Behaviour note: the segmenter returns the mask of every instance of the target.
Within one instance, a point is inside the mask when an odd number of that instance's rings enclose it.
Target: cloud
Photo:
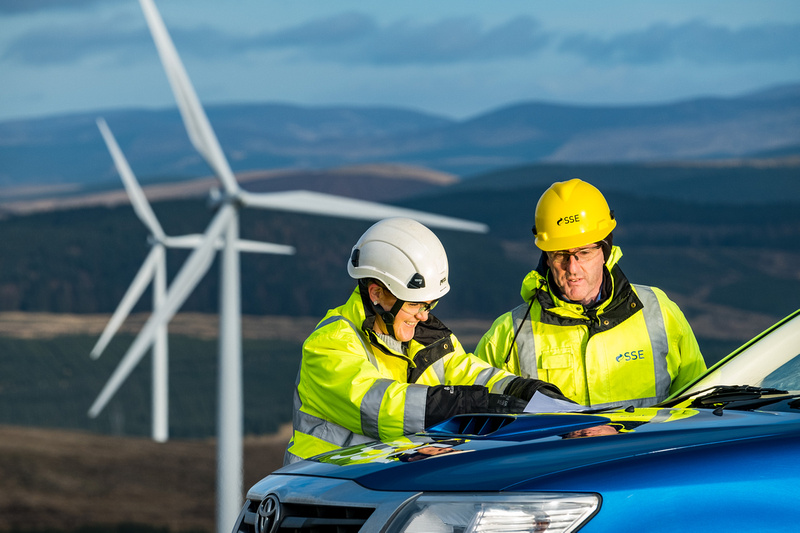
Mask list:
[[[201,56],[206,58],[227,56],[254,51],[289,51],[299,58],[336,63],[381,65],[439,64],[489,60],[529,56],[547,45],[550,38],[533,18],[517,17],[497,26],[485,28],[476,18],[448,18],[426,24],[405,21],[379,26],[372,17],[361,13],[348,12],[311,20],[299,25],[254,35],[231,34],[209,27],[169,28],[181,54]],[[42,27],[24,34],[12,41],[2,53],[3,59],[36,65],[70,63],[94,55],[118,54],[129,59],[149,41],[144,28],[130,29],[130,21],[119,19],[98,24],[96,20],[81,27],[70,25]]]
[[[763,24],[733,29],[700,21],[692,21],[677,25],[655,24],[646,29],[605,37],[589,34],[578,34],[565,37],[558,41],[532,17],[518,16],[489,28],[475,17],[452,17],[426,23],[404,20],[381,25],[371,16],[357,12],[344,12],[272,31],[255,34],[236,34],[209,27],[169,28],[181,54],[210,58],[230,57],[251,52],[290,52],[292,59],[344,64],[387,65],[440,65],[530,57],[554,43],[561,53],[576,55],[593,64],[608,65],[619,64],[650,65],[679,60],[703,64],[736,64],[748,62],[785,61],[800,58],[800,24]],[[69,25],[40,27],[15,38],[1,53],[4,60],[36,65],[73,63],[93,55],[129,62],[140,52],[152,53],[150,38],[142,22],[119,17],[101,22],[87,19],[83,26]],[[44,0],[39,0],[34,4],[49,4]],[[81,0],[72,0],[71,4],[78,5]]]
[[[271,33],[267,33],[254,40],[254,43],[269,47],[297,46],[302,47],[320,47],[345,44],[349,42],[354,42],[379,31],[373,19],[367,15],[355,12],[346,12],[323,18],[314,19],[299,25]]]
[[[397,23],[366,36],[347,49],[339,50],[328,50],[329,54],[340,59],[360,63],[383,64],[440,64],[524,57],[539,51],[548,43],[549,37],[539,29],[538,22],[528,17],[518,17],[496,27],[486,29],[475,19],[463,17],[444,19],[428,25],[416,25],[406,22]]]
[[[374,22],[370,17],[357,13],[342,13],[329,17],[310,20],[299,25],[272,32],[264,32],[253,36],[228,34],[209,27],[187,29],[182,27],[169,30],[180,52],[205,57],[219,57],[252,51],[289,50],[306,50],[312,56],[315,50],[325,50],[331,47],[346,47],[368,35],[373,35],[378,31]]]
[[[448,18],[426,24],[403,21],[380,27],[368,16],[356,12],[312,21],[303,25],[260,37],[258,41],[266,47],[293,49],[305,57],[347,63],[403,65],[453,63],[468,61],[479,61],[528,55],[539,50],[547,44],[548,36],[540,30],[538,23],[529,17],[518,17],[493,28],[485,28],[477,19],[468,17]]]
[[[83,9],[84,7],[108,1],[109,0],[0,0],[0,14],[20,14],[33,12],[54,10],[58,9],[62,10]]]
[[[736,30],[699,21],[692,21],[680,25],[655,24],[645,30],[625,33],[609,38],[602,38],[584,34],[565,38],[559,48],[563,52],[575,54],[594,64],[656,64],[676,60],[684,60],[700,64],[733,64],[750,62],[783,61],[800,57],[800,24],[764,24],[745,27]]]
[[[28,32],[12,41],[2,53],[2,59],[35,66],[73,63],[87,57],[110,53],[116,55],[118,59],[128,58],[148,45],[151,51],[150,37],[145,28],[132,30],[113,23],[99,24],[95,21],[87,21],[84,26],[68,25],[42,27]]]

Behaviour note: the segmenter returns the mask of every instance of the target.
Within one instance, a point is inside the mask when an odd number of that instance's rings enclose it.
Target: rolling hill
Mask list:
[[[274,104],[210,106],[207,112],[235,171],[284,168],[318,168],[388,162],[415,165],[464,176],[537,162],[582,163],[615,162],[643,162],[751,157],[758,154],[790,156],[800,154],[800,85],[789,85],[731,98],[709,97],[661,104],[605,107],[536,102],[523,102],[460,120],[404,109],[376,108],[312,108]],[[35,193],[31,186],[53,186],[106,187],[117,180],[94,120],[103,115],[114,131],[135,172],[146,181],[180,180],[208,174],[208,168],[191,148],[176,109],[138,109],[0,122],[0,196]]]

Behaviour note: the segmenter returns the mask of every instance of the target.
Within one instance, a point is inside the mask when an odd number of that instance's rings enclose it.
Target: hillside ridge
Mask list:
[[[800,97],[800,84],[792,84],[734,97],[703,97],[659,104],[603,106],[523,102],[495,109],[460,121],[432,114],[402,109],[359,107],[323,108],[253,104],[207,106],[209,118],[234,171],[285,168],[319,169],[353,164],[388,163],[412,164],[464,176],[510,166],[541,162],[639,162],[669,160],[738,158],[778,151],[790,155],[800,154]],[[0,186],[80,183],[83,187],[114,180],[113,166],[95,124],[98,112],[0,122]],[[145,110],[137,109],[103,113],[136,174],[146,179],[183,179],[209,174],[207,165],[190,144],[176,109]]]
[[[322,169],[268,169],[244,171],[236,174],[237,179],[243,188],[252,192],[270,192],[299,189],[358,197],[375,201],[391,199],[397,200],[432,189],[451,185],[460,181],[456,175],[413,165],[387,163],[383,164],[374,163]],[[77,185],[69,186],[61,185],[34,187],[13,187],[0,189],[3,193],[0,197],[0,213],[20,215],[57,210],[80,209],[90,207],[113,207],[131,203],[120,181],[108,183],[109,190],[94,192],[85,192]],[[218,180],[211,175],[174,182],[143,185],[143,190],[150,203],[178,199],[203,198],[218,185]]]

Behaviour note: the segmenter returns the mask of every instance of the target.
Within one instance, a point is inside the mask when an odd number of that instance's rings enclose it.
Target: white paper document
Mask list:
[[[563,400],[553,398],[536,391],[523,412],[532,413],[548,413],[571,412],[578,412],[590,410],[592,408]]]

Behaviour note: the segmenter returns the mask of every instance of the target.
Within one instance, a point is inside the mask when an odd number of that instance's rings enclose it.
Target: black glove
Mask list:
[[[467,386],[468,385],[454,386],[437,385],[429,387],[427,393],[425,417],[425,428],[436,424],[458,414],[487,412],[488,399],[489,395],[487,388],[479,385]]]
[[[556,385],[537,379],[519,377],[510,382],[503,393],[509,395],[519,398],[528,402],[537,391],[545,395],[555,399],[564,400],[573,403],[577,403],[572,400],[564,396]]]
[[[528,402],[512,396],[504,394],[496,394],[490,393],[488,396],[488,408],[486,412],[493,413],[522,413],[527,405]]]

